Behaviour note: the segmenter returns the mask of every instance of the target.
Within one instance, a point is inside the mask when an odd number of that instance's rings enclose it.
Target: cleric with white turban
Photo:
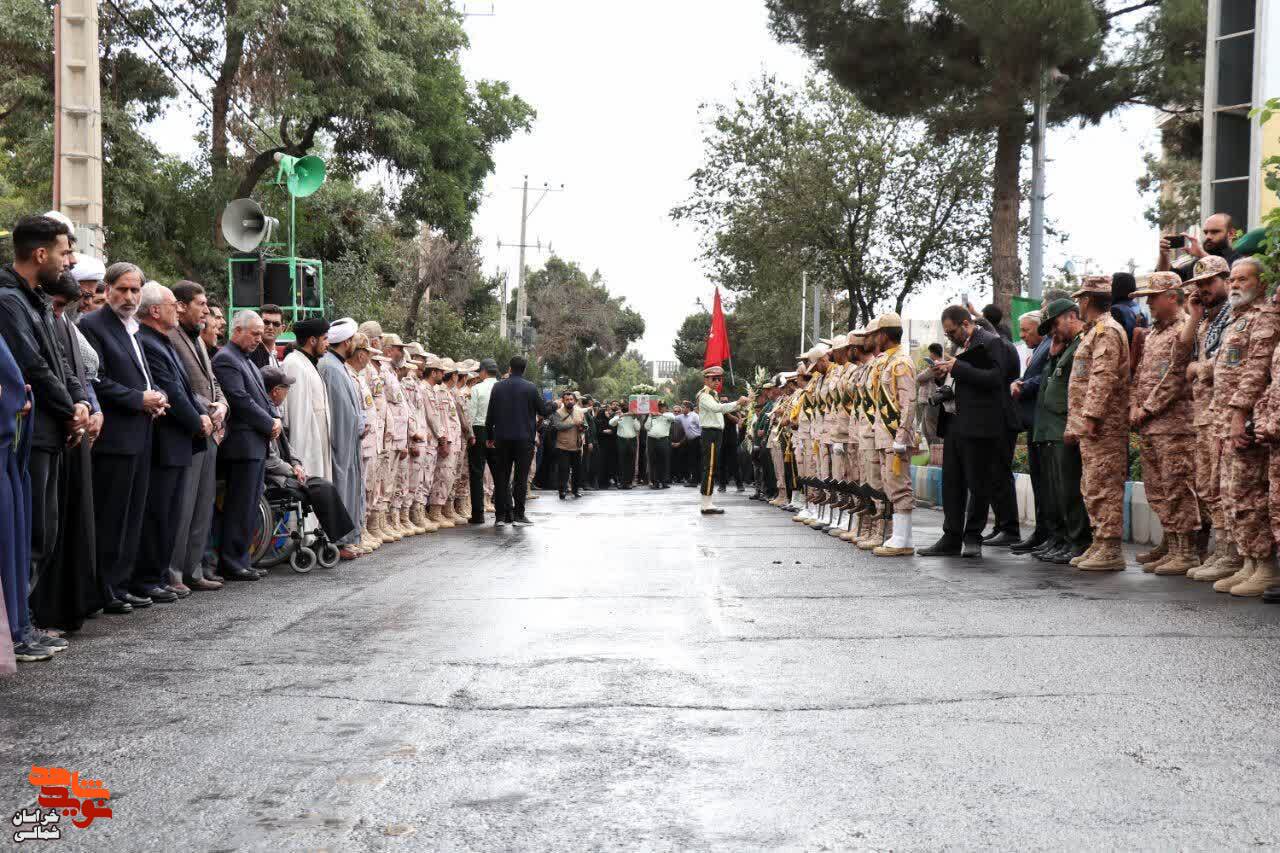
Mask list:
[[[348,370],[345,362],[354,349],[358,324],[351,318],[343,318],[330,324],[327,335],[329,347],[317,366],[327,394],[330,426],[329,433],[332,450],[332,481],[351,518],[358,520],[364,518],[364,491],[361,446],[364,423],[363,396],[358,387],[353,373]],[[346,559],[355,555],[351,547],[359,540],[360,532],[358,524],[353,532],[338,542]]]

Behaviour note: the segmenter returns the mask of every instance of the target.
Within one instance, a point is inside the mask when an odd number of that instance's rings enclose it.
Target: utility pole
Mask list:
[[[811,302],[812,308],[812,340],[816,346],[820,338],[820,316],[822,297],[822,287],[820,282],[815,281]]]
[[[517,280],[517,301],[514,325],[514,333],[518,346],[523,346],[523,333],[527,311],[527,289],[525,285],[525,250],[532,247],[542,251],[542,244],[540,240],[530,246],[527,241],[527,223],[532,214],[549,193],[565,191],[563,183],[559,188],[552,188],[544,182],[541,195],[535,202],[531,210],[529,206],[529,187],[528,178],[526,175],[521,188],[522,194],[522,209],[520,229],[520,239],[517,246],[519,250]],[[498,240],[499,249],[511,246]],[[551,252],[551,244],[547,243],[547,250]],[[505,316],[505,295],[504,297],[504,318]]]
[[[501,270],[500,310],[499,319],[499,336],[501,340],[506,340],[507,336],[507,323],[506,308],[508,300],[508,282],[509,278],[507,270]]]
[[[802,354],[806,351],[805,343],[806,335],[805,329],[807,312],[806,311],[806,302],[808,290],[807,279],[807,271],[802,271],[802,285],[800,307],[800,336],[799,353]]]
[[[1029,282],[1029,296],[1036,301],[1041,299],[1043,280],[1045,173],[1045,143],[1048,104],[1047,75],[1041,70],[1035,102],[1035,111],[1032,135],[1032,183],[1030,213]]]
[[[55,73],[55,142],[53,188],[53,207],[67,215],[76,226],[77,251],[101,257],[103,237],[103,206],[101,100],[98,52],[98,0],[62,0],[54,9]]]

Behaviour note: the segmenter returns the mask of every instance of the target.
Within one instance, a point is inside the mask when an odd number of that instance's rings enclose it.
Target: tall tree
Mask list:
[[[747,96],[714,108],[706,135],[704,165],[693,174],[691,197],[671,212],[675,219],[691,221],[702,230],[704,256],[717,280],[734,292],[755,294],[796,289],[803,269],[827,291],[846,295],[849,327],[889,305],[900,311],[906,298],[934,280],[975,270],[985,257],[988,174],[984,138],[957,136],[937,144],[917,120],[884,118],[864,108],[849,92],[822,76],[797,91],[766,75],[752,84]]]
[[[1075,120],[1096,123],[1120,106],[1133,103],[1184,111],[1187,81],[1201,79],[1205,0],[889,0],[767,0],[775,35],[782,41],[800,45],[870,108],[885,115],[922,117],[940,139],[977,132],[995,135],[992,206],[990,215],[992,276],[996,303],[1006,308],[1021,286],[1021,268],[1017,247],[1020,194],[1020,165],[1033,100],[1043,71],[1056,68],[1062,74],[1049,109],[1051,124]]]

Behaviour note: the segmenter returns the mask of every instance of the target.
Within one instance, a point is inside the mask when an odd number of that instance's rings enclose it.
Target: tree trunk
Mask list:
[[[211,163],[214,176],[225,173],[228,163],[228,141],[227,120],[230,107],[232,88],[242,62],[245,34],[232,22],[238,10],[238,0],[226,0],[225,6],[224,25],[226,33],[226,45],[218,76],[212,91]]]
[[[994,169],[994,189],[991,222],[993,301],[1008,317],[1010,310],[1012,297],[1019,294],[1021,285],[1021,273],[1018,246],[1020,195],[1019,181],[1022,150],[1026,137],[1026,120],[1019,110],[997,129],[997,144]]]

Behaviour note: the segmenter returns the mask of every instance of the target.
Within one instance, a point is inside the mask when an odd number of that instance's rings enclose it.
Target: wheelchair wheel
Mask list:
[[[308,573],[315,567],[317,560],[315,552],[308,547],[302,546],[293,551],[289,556],[289,562],[294,571],[298,573]]]
[[[249,551],[252,564],[259,564],[262,559],[273,548],[274,532],[272,515],[269,503],[264,497],[260,501],[254,516],[254,532],[251,539]]]
[[[291,555],[298,546],[300,533],[297,529],[296,514],[290,511],[282,514],[275,522],[273,534],[265,544],[261,554],[253,563],[267,569],[283,564]],[[263,499],[269,516],[271,507]]]
[[[321,568],[328,569],[334,568],[340,562],[340,549],[334,544],[330,542],[326,542],[315,550],[318,563]]]

